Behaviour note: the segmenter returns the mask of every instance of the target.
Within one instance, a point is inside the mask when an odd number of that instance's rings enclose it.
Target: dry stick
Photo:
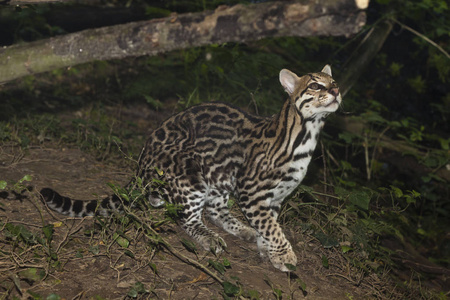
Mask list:
[[[404,24],[393,18],[391,20],[398,24],[403,28],[409,31],[423,39],[429,43],[443,53],[446,57],[450,59],[450,54],[443,49],[443,48],[433,41],[424,35],[415,30],[408,26]]]
[[[382,137],[390,128],[390,126],[388,126],[378,135],[377,140],[376,140],[372,150],[372,155],[370,159],[369,152],[369,141],[367,131],[364,135],[364,142],[365,156],[366,168],[367,178],[370,182],[374,163],[376,150],[379,144]]]
[[[325,153],[324,146],[322,141],[320,141],[321,147],[322,156],[323,166],[324,170],[323,170],[324,190],[323,192],[326,194],[327,194],[327,163]],[[328,202],[329,198],[327,196],[325,200]]]
[[[373,148],[371,161],[370,166],[370,173],[372,173],[373,169],[374,162],[375,160],[375,156],[376,150],[379,144],[382,137],[390,128],[390,126],[387,126],[378,136]]]
[[[342,274],[336,273],[332,273],[324,275],[327,277],[332,276],[341,277],[347,280],[352,283],[352,284],[357,285],[357,282],[350,277]]]
[[[178,258],[185,261],[201,270],[207,274],[221,284],[223,284],[224,280],[220,278],[217,274],[213,272],[203,265],[196,261],[182,254],[178,251],[164,239],[152,228],[145,223],[146,222],[141,221],[139,217],[133,213],[127,211],[127,214],[134,218],[138,223],[144,227],[153,234],[159,238],[152,237],[147,234],[145,235],[149,238],[154,242],[163,244],[166,249]]]
[[[335,163],[337,167],[340,167],[340,165],[336,158],[334,157],[328,149],[326,149],[326,153],[331,160],[331,161]]]
[[[371,171],[369,161],[369,155],[368,146],[369,148],[368,141],[367,132],[365,132],[364,135],[364,144],[363,142],[365,156],[365,160],[366,170],[367,180],[370,181],[371,177]]]
[[[86,219],[86,217],[83,217],[83,218],[79,223],[74,226],[73,226],[70,228],[68,228],[68,230],[65,235],[63,239],[58,245],[55,250],[56,251],[54,252],[58,254],[62,247],[64,247],[69,241],[69,236],[70,236],[75,233],[79,230],[81,225]],[[66,227],[70,227],[66,224],[68,223],[63,223],[67,226]],[[75,228],[76,229],[72,231],[73,228]]]
[[[72,300],[78,299],[82,299],[84,295],[86,292],[87,291],[82,290],[82,291],[73,297]]]
[[[254,105],[255,109],[255,113],[258,115],[259,115],[258,108],[256,101],[254,97],[254,94],[252,93],[250,93],[253,105]]]
[[[18,261],[18,255],[12,252],[10,258],[13,260],[16,265],[17,266],[21,268],[44,268],[44,265],[36,264],[31,264],[24,262]],[[28,260],[30,260],[29,258]]]
[[[42,228],[42,227],[43,226],[34,224],[21,221],[17,221],[13,220],[9,221],[5,220],[4,225],[6,225],[8,223],[15,224],[19,224],[24,225],[29,227],[33,227]],[[0,229],[3,230],[3,228]]]

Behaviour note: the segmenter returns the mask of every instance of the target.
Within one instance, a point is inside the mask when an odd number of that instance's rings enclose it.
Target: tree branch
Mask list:
[[[365,23],[365,13],[357,8],[354,0],[310,0],[308,1],[283,1],[226,7],[222,6],[213,11],[175,15],[170,17],[87,30],[43,40],[7,47],[0,49],[0,83],[29,75],[97,60],[119,59],[131,56],[153,55],[173,50],[207,45],[217,43],[254,41],[268,37],[295,36],[299,37],[314,36],[349,36],[358,32]]]

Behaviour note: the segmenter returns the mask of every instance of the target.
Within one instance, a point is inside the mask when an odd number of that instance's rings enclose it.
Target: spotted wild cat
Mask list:
[[[262,256],[267,256],[274,266],[283,271],[288,271],[286,264],[296,265],[297,259],[277,220],[282,201],[295,190],[304,177],[326,117],[337,110],[342,100],[337,84],[332,77],[330,66],[326,65],[321,72],[309,74],[299,77],[285,68],[280,72],[279,79],[289,97],[278,114],[271,117],[254,116],[224,103],[210,103],[191,107],[169,118],[152,132],[142,151],[136,176],[149,186],[156,170],[162,170],[165,184],[160,191],[147,190],[148,201],[155,206],[162,205],[166,200],[183,206],[178,219],[181,227],[204,248],[219,253],[227,245],[219,235],[207,228],[202,220],[202,213],[224,230],[245,240],[256,241]],[[101,202],[76,200],[61,196],[50,188],[44,188],[41,193],[49,207],[61,213],[73,216],[81,216],[97,214],[106,215],[113,209],[120,209],[120,199],[115,195],[105,198]],[[234,195],[250,226],[243,224],[230,213],[227,203],[230,194]],[[133,180],[126,188],[133,188]]]

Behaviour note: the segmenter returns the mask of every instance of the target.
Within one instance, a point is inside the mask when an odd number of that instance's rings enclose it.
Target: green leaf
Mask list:
[[[223,265],[226,267],[231,267],[231,263],[230,262],[227,258],[223,258]]]
[[[128,203],[130,202],[129,196],[125,193],[119,193],[119,197],[123,200]]]
[[[321,232],[314,234],[314,236],[320,241],[324,248],[331,248],[339,245],[338,241],[336,239]]]
[[[346,253],[353,250],[353,248],[349,246],[343,245],[341,245],[341,249],[343,253]]]
[[[358,191],[356,192],[352,192],[349,196],[349,201],[353,204],[365,210],[369,210],[370,196],[367,192],[363,191]]]
[[[408,195],[405,196],[405,197],[407,204],[411,204],[411,203],[415,204],[416,203],[416,199],[415,198]]]
[[[421,75],[417,75],[416,77],[407,79],[407,82],[412,89],[417,93],[420,94],[425,93],[426,89],[426,82],[422,77]]]
[[[131,297],[132,298],[136,298],[138,296],[138,292],[133,288],[131,288],[129,292],[128,291],[127,296]]]
[[[140,294],[145,294],[149,293],[149,292],[141,282],[137,281],[134,285],[130,290],[127,295],[130,297],[135,298]]]
[[[27,279],[31,281],[39,281],[44,277],[45,273],[46,272],[41,272],[42,270],[35,268],[28,268],[19,272],[20,277],[23,278]]]
[[[160,100],[154,98],[148,95],[144,95],[144,97],[146,101],[153,109],[158,110],[158,109],[163,107],[163,105]]]
[[[282,292],[283,294],[282,290],[275,288],[273,288],[273,292],[277,298],[277,299],[281,299],[282,297]]]
[[[166,210],[167,215],[171,217],[178,217],[178,213],[182,208],[182,206],[181,205],[173,204],[166,202],[165,208]]]
[[[19,183],[22,183],[24,181],[32,181],[32,176],[30,175],[25,175],[21,180],[20,178]]]
[[[296,266],[288,263],[285,264],[285,265],[288,270],[293,272],[296,271]]]
[[[381,116],[381,115],[374,111],[369,111],[360,115],[366,120],[366,121],[371,122],[384,124],[387,123],[387,120]]]
[[[53,294],[48,295],[46,298],[46,300],[60,300],[61,298],[59,295],[55,294],[51,293]]]
[[[183,238],[182,237],[181,242],[186,249],[190,252],[195,253],[197,252],[197,248],[195,243],[189,240]]]
[[[120,139],[120,138],[116,136],[113,136],[112,135],[111,140],[117,144],[123,144],[123,143]]]
[[[127,239],[121,236],[117,233],[115,233],[113,234],[113,238],[121,247],[126,248],[128,248],[130,243]]]
[[[395,76],[399,76],[400,75],[400,71],[403,67],[403,65],[399,63],[393,62],[392,62],[389,68],[390,70],[391,75],[395,77]]]
[[[239,291],[240,293],[240,288],[234,284],[227,281],[225,281],[224,283],[223,281],[223,286],[225,294],[229,296],[233,296],[238,295]]]
[[[251,300],[258,300],[260,299],[259,292],[255,290],[247,290],[245,293],[245,297]]]
[[[441,148],[444,150],[449,150],[449,147],[450,139],[447,139],[439,138],[439,141],[441,145]]]
[[[3,190],[6,188],[7,184],[7,182],[2,180],[1,182],[0,180],[0,189]]]
[[[163,8],[150,6],[147,6],[145,9],[145,14],[149,17],[155,18],[168,17],[171,13],[171,11]]]
[[[352,166],[349,162],[342,160],[340,162],[343,170],[352,170]]]
[[[33,299],[40,300],[42,299],[42,296],[39,294],[30,290],[27,290],[27,293],[32,296]]]
[[[99,246],[97,245],[93,246],[91,246],[90,245],[89,250],[92,254],[97,255],[100,253]]]
[[[304,292],[306,292],[306,283],[299,278],[296,280],[299,285],[299,288]]]
[[[48,243],[50,243],[52,241],[54,230],[54,225],[52,224],[46,224],[42,229],[43,232],[45,237],[46,237]]]
[[[349,132],[344,132],[342,133],[341,133],[337,136],[341,139],[344,140],[347,144],[351,144],[353,139],[355,136],[355,135]]]
[[[336,195],[343,200],[345,200],[348,196],[350,193],[351,192],[346,189],[340,186],[336,186],[334,192],[335,190]]]
[[[429,183],[431,180],[431,176],[427,175],[426,176],[422,176],[421,179],[424,183]]]
[[[304,185],[300,185],[300,189],[307,193],[309,193],[309,194],[314,192],[314,189],[311,187]]]
[[[426,231],[422,228],[418,228],[417,231],[417,233],[423,236],[426,236],[427,235]]]
[[[438,158],[437,158],[433,156],[427,156],[422,162],[424,165],[430,168],[434,168],[439,166],[439,162]]]
[[[214,260],[210,259],[208,261],[209,265],[213,267],[216,270],[222,275],[224,275],[225,271],[225,267],[222,263],[213,261]]]
[[[134,253],[130,252],[132,251],[126,250],[125,249],[124,254],[132,258],[136,258],[135,257]]]
[[[336,178],[338,179],[339,183],[348,187],[355,187],[357,185],[356,182],[349,180],[345,180],[340,177]]]
[[[36,238],[34,234],[27,229],[22,225],[20,224],[16,226],[10,223],[5,224],[5,226],[7,230],[6,235],[12,238],[16,238],[22,239],[27,243],[32,244],[36,244]]]
[[[159,274],[156,264],[155,264],[151,262],[147,265],[149,265],[154,273],[158,275]]]
[[[230,210],[231,209],[235,202],[234,200],[230,198],[228,201],[227,206]]]
[[[396,187],[391,185],[391,187],[390,185],[391,189],[394,193],[395,197],[400,198],[403,196],[403,191],[400,189]]]
[[[328,269],[329,268],[329,264],[328,259],[324,254],[322,257],[322,265],[326,268]]]

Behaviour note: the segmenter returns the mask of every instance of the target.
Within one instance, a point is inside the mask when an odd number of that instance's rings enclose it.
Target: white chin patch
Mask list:
[[[339,101],[338,97],[330,96],[332,97],[329,97],[323,106],[325,107],[329,107],[335,104],[339,105],[339,104],[338,100]]]

